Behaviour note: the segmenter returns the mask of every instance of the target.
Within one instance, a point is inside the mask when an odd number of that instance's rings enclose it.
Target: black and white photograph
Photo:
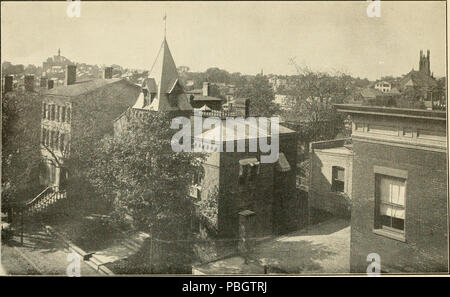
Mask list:
[[[448,1],[104,1],[70,0],[66,1],[1,1],[1,244],[0,276],[200,276],[296,276],[366,276],[449,275],[448,154],[447,115]],[[266,282],[213,284],[187,282],[178,292],[247,291],[266,294]]]

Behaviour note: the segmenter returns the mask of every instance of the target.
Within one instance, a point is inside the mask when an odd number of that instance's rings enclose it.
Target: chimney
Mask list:
[[[68,65],[66,66],[65,81],[65,85],[71,85],[75,84],[76,80],[76,65]]]
[[[48,83],[47,87],[48,85],[48,89],[52,89],[54,86],[54,81],[52,80],[48,80],[47,84]]]
[[[203,96],[209,96],[209,82],[203,82]]]
[[[4,79],[4,93],[11,92],[13,89],[13,76],[11,75],[6,75]]]
[[[104,77],[102,78],[107,79],[112,79],[113,75],[113,67],[105,67],[104,70]]]
[[[34,75],[25,75],[24,79],[24,83],[25,91],[32,92],[34,91]]]
[[[46,77],[41,77],[40,80],[40,87],[42,88],[46,88],[47,86],[47,82],[48,78]]]

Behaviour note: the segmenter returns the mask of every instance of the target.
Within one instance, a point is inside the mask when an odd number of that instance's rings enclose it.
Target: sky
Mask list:
[[[11,2],[1,2],[1,60],[19,64],[41,65],[48,57],[56,55],[59,47],[62,55],[73,61],[102,65],[118,64],[124,67],[149,70],[157,54],[164,36],[164,14],[166,14],[166,38],[177,66],[188,66],[193,71],[204,71],[208,68],[215,67],[244,74],[269,73],[290,75],[295,73],[294,67],[288,62],[293,57],[297,63],[317,71],[343,71],[356,77],[376,79],[386,75],[399,76],[419,67],[419,50],[431,50],[431,71],[438,77],[445,75],[446,63],[446,2],[418,1],[380,1],[380,17],[369,17],[367,13],[368,1],[262,2],[108,2],[80,2],[80,17],[69,17],[66,12],[69,1],[56,2]]]

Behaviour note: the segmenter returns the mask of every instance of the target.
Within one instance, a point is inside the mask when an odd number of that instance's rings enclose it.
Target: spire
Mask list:
[[[60,47],[58,50],[58,56],[60,56]]]
[[[149,72],[149,76],[144,83],[143,88],[147,88],[148,92],[152,99],[147,106],[142,105],[146,102],[138,99],[134,107],[135,108],[141,108],[158,111],[161,110],[165,111],[170,110],[191,110],[192,108],[189,102],[179,79],[177,69],[168,45],[166,38],[164,38],[157,56]]]

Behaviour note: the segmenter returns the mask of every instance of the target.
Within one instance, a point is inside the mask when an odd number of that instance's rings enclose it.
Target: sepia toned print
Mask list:
[[[184,2],[91,2],[75,0],[56,2],[1,2],[2,151],[1,195],[1,275],[60,275],[69,276],[130,275],[353,275],[448,274],[449,255],[447,150],[446,1]],[[266,282],[243,283],[228,282],[226,290],[267,292]],[[217,292],[224,288],[215,283],[185,283],[183,292]]]

